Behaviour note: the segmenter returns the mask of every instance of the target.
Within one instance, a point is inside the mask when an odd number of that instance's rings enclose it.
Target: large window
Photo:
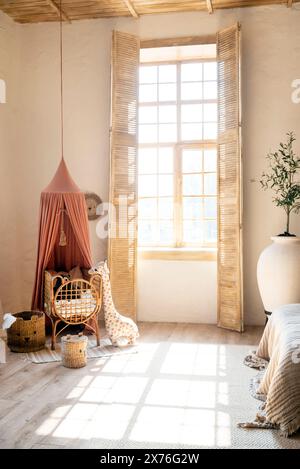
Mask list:
[[[141,64],[139,76],[139,156],[138,160],[139,176],[139,245],[149,247],[196,247],[215,246],[217,237],[217,187],[216,164],[217,114],[217,68],[215,59],[210,59],[162,63]]]

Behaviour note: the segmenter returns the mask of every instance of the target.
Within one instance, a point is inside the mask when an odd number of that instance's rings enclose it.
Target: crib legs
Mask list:
[[[95,320],[95,328],[96,340],[97,346],[100,346],[100,331],[98,322],[97,317],[96,315]]]
[[[57,325],[59,321],[52,321],[52,326],[51,343],[51,350],[55,350],[56,342],[56,331]]]
[[[89,329],[95,334],[97,346],[101,345],[100,344],[100,330],[98,322],[98,318],[97,315],[90,321],[93,325],[86,323],[85,326]],[[58,323],[62,321],[59,319],[57,320],[50,318],[51,320],[52,329],[51,336],[51,350],[55,350],[56,346],[56,345],[57,327]],[[71,324],[65,324],[65,326],[60,330],[59,334],[67,327]],[[77,324],[81,324],[83,323],[79,323]]]

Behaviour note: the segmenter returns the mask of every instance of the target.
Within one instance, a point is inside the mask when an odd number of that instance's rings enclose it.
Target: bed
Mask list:
[[[266,326],[256,353],[256,358],[268,360],[269,362],[257,388],[258,395],[265,396],[265,403],[264,408],[265,422],[273,425],[281,430],[284,435],[288,436],[296,432],[300,427],[300,304],[289,304],[281,307],[274,311]]]
[[[98,321],[98,315],[101,309],[102,299],[102,277],[97,273],[89,274],[87,270],[83,269],[81,278],[74,278],[70,279],[68,273],[60,273],[46,270],[44,274],[44,309],[51,322],[52,329],[51,338],[51,348],[55,351],[56,338],[64,329],[70,325],[74,325],[83,324],[96,335],[97,345],[100,345],[100,335]],[[57,332],[57,327],[60,322],[64,322],[64,326]]]

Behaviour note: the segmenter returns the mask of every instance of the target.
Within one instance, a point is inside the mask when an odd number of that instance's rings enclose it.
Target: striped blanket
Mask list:
[[[256,357],[269,360],[269,363],[257,389],[257,393],[266,396],[264,408],[265,421],[279,428],[286,437],[296,432],[300,427],[300,304],[289,304],[281,307],[274,311],[267,324],[256,353]]]

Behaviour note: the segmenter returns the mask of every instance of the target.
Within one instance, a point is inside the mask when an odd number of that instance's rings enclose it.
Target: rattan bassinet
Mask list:
[[[98,321],[98,315],[101,309],[102,299],[102,277],[97,273],[89,274],[87,270],[83,270],[84,278],[69,280],[68,277],[46,270],[44,274],[44,308],[45,312],[50,319],[52,327],[51,348],[55,350],[56,338],[67,326],[72,325],[85,324],[86,327],[95,333],[98,346],[100,343],[100,337]],[[61,322],[65,323],[65,326],[61,328],[57,333],[57,325]]]

